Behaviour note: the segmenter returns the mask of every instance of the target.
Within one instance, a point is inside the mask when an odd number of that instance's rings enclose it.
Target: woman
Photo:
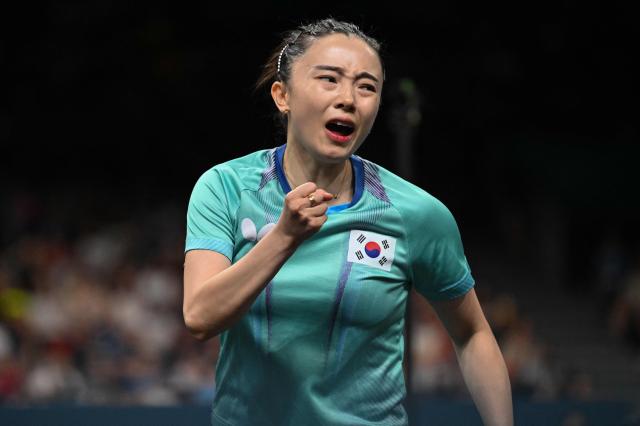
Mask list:
[[[290,31],[268,61],[259,84],[270,84],[271,95],[286,125],[286,144],[219,164],[203,174],[194,187],[188,208],[184,284],[184,321],[193,335],[203,340],[221,333],[221,350],[216,372],[217,389],[212,412],[213,425],[407,425],[408,419],[402,404],[406,394],[402,367],[404,314],[409,290],[413,287],[433,303],[453,339],[466,383],[486,424],[511,425],[512,413],[509,382],[503,358],[478,303],[456,223],[444,205],[424,191],[376,165],[353,154],[370,132],[379,108],[384,77],[378,43],[351,24],[327,19]]]

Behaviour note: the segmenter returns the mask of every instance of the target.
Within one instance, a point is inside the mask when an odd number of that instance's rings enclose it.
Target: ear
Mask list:
[[[271,87],[271,95],[273,99],[276,106],[281,112],[286,114],[290,109],[288,101],[289,101],[289,97],[286,85],[280,81],[275,81]]]

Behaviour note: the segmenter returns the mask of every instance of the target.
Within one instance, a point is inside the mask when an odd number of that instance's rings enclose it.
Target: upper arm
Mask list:
[[[229,267],[231,263],[229,259],[224,255],[218,252],[209,250],[190,250],[185,255],[184,271],[183,288],[184,292],[183,301],[183,309],[190,305],[197,291],[199,285],[201,285],[209,278]]]
[[[199,178],[192,191],[187,210],[187,222],[185,252],[192,250],[204,249],[217,252],[224,255],[229,259],[233,259],[235,225],[232,212],[236,206],[228,201],[225,185],[220,171],[211,168]]]
[[[230,266],[234,248],[234,224],[231,213],[233,207],[229,203],[225,189],[225,184],[220,171],[214,168],[204,173],[197,181],[191,194],[187,211],[184,275],[184,283],[183,312],[188,312],[194,298],[197,294],[198,286],[202,285],[205,281]]]
[[[482,330],[490,329],[489,325],[485,317],[475,291],[473,288],[462,296],[450,300],[430,301],[433,307],[454,342],[456,346],[461,346],[475,333]]]

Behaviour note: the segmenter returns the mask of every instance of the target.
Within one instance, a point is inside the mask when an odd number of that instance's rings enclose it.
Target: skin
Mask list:
[[[474,290],[472,289],[463,296],[447,301],[431,302],[439,317],[449,334],[453,344],[465,383],[480,414],[484,425],[499,426],[513,426],[513,413],[510,382],[505,362],[491,329],[484,315]]]
[[[183,312],[187,328],[197,339],[206,340],[229,328],[246,313],[256,298],[300,244],[320,229],[327,219],[326,212],[330,204],[349,202],[352,197],[352,178],[348,160],[364,141],[372,128],[379,108],[382,88],[382,68],[377,53],[359,38],[336,34],[319,38],[294,62],[289,83],[275,82],[270,90],[276,107],[288,116],[287,148],[284,159],[284,168],[293,190],[286,195],[282,213],[275,227],[241,259],[233,264],[224,255],[208,250],[191,250],[185,255]],[[476,297],[475,291],[471,290],[466,295],[450,301],[434,303],[434,307],[452,339],[465,381],[486,425],[513,425],[509,379],[502,355]],[[337,142],[328,137],[325,128],[326,121],[337,117],[348,118],[356,125],[353,137],[347,142]],[[338,199],[333,199],[333,193],[341,193]],[[314,203],[308,198],[314,196]]]
[[[288,116],[287,147],[284,158],[284,168],[293,183],[312,182],[335,193],[340,192],[343,197],[330,203],[343,203],[351,200],[351,171],[347,159],[357,150],[367,137],[374,123],[379,109],[382,89],[382,67],[377,53],[363,40],[341,34],[333,34],[319,39],[308,48],[304,55],[293,63],[290,81],[286,84],[278,81],[272,85],[271,93],[277,108]],[[354,122],[355,128],[352,139],[346,143],[336,142],[327,136],[325,125],[328,121],[336,118],[346,118]]]

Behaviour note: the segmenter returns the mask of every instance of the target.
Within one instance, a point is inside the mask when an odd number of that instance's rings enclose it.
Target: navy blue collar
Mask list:
[[[357,203],[362,196],[364,187],[364,173],[362,160],[353,154],[350,158],[350,162],[352,167],[352,172],[354,177],[353,182],[353,196],[351,202],[329,207],[328,214],[338,212],[349,208]],[[275,163],[278,179],[285,194],[291,191],[291,187],[286,178],[282,164],[286,147],[286,143],[276,148]]]

